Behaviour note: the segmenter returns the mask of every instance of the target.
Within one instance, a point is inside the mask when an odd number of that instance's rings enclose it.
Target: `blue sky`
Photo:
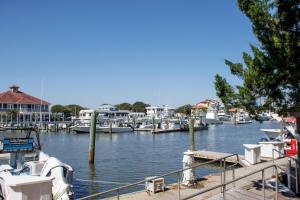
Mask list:
[[[251,23],[239,10],[235,0],[200,0],[179,1],[175,0],[128,0],[48,1],[30,1],[0,0],[0,67],[1,71],[0,86],[0,91],[4,91],[12,84],[18,84],[23,91],[38,97],[42,97],[53,104],[66,104],[75,103],[90,107],[95,107],[103,103],[110,103],[115,104],[123,102],[133,103],[138,100],[154,105],[159,104],[168,104],[175,107],[184,104],[194,104],[205,98],[216,98],[213,82],[215,74],[219,73],[227,78],[231,83],[239,83],[236,79],[230,75],[228,68],[224,63],[224,59],[241,62],[242,51],[249,51],[249,43],[257,43],[251,31]]]

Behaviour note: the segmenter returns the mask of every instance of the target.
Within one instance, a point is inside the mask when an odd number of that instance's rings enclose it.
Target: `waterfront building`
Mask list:
[[[221,106],[222,107],[220,102],[216,100],[211,99],[208,99],[201,101],[195,105],[191,107],[191,114],[194,116],[202,116],[207,114],[208,113],[218,113],[218,112]]]
[[[193,106],[192,105],[191,111],[191,115],[194,116],[204,116],[206,113],[209,103],[209,101],[207,100],[203,100],[205,101],[200,101],[200,102]]]
[[[166,105],[161,105],[163,106],[152,106],[146,107],[146,113],[148,117],[162,118],[166,118],[173,117],[175,114],[175,109],[170,107]]]
[[[50,118],[50,111],[49,109],[50,103],[38,98],[34,97],[19,90],[19,87],[16,85],[12,85],[9,90],[2,93],[0,93],[0,122],[1,124],[10,122],[14,122],[18,123],[22,122],[35,122],[35,123],[44,121],[48,121]],[[12,113],[14,113],[14,117]]]

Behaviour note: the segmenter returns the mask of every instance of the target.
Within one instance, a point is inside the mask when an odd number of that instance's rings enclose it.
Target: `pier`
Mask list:
[[[157,129],[153,130],[153,128],[134,128],[134,131],[140,131],[151,132],[153,134],[167,133],[176,132],[186,132],[190,130],[187,128],[170,129]]]
[[[220,158],[225,157],[230,155],[229,153],[215,152],[214,151],[198,150],[193,152],[194,154],[194,158],[200,160],[207,161],[216,160]],[[229,163],[233,164],[234,163],[240,162],[240,160],[244,160],[244,156],[242,155],[238,155],[239,160],[237,160],[237,157],[230,157],[226,158],[226,162]]]
[[[236,183],[228,184],[226,187],[226,194],[227,199],[263,199],[263,192],[262,187],[260,184],[262,177],[262,172],[259,170],[266,168],[264,171],[264,177],[266,181],[265,199],[275,199],[275,194],[274,187],[270,186],[275,183],[271,181],[274,174],[273,168],[267,168],[273,165],[272,161],[265,162],[254,165],[247,167],[242,167],[235,170],[235,178],[232,178],[232,171],[227,170],[226,175],[226,182],[230,182],[234,179],[238,179],[248,174],[252,174],[245,178],[236,181]],[[121,195],[119,199],[138,200],[165,200],[184,199],[199,192],[207,189],[216,187],[216,188],[204,193],[189,199],[197,200],[216,199],[223,199],[223,193],[221,193],[221,187],[217,187],[220,183],[220,174],[213,174],[202,177],[195,187],[186,187],[181,185],[179,191],[177,185],[177,184],[167,186],[165,191],[156,193],[155,194],[142,191]],[[274,161],[274,163],[284,169],[289,158],[282,158]],[[280,192],[278,194],[278,199],[286,200],[291,199],[297,199]],[[111,200],[117,199],[117,197],[112,197]]]

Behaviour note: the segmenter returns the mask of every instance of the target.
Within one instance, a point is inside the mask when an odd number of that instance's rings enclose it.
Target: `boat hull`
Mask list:
[[[217,119],[214,119],[206,118],[205,121],[207,124],[223,124],[223,122]]]
[[[283,133],[281,129],[259,129],[264,132],[266,136],[270,139],[274,139],[281,135]]]
[[[127,132],[131,132],[134,130],[130,127],[111,127],[113,128],[107,127],[96,127],[96,133],[120,133]],[[78,127],[73,127],[73,131],[79,134],[82,134],[89,133],[90,129],[90,127],[86,126],[76,126]]]

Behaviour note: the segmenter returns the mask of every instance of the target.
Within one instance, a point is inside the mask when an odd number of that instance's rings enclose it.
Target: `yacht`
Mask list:
[[[201,117],[200,119],[196,119],[194,123],[194,131],[207,130],[208,128],[208,123],[207,125],[206,121],[204,121]]]
[[[207,103],[207,107],[208,105],[206,114],[205,119],[205,120],[207,124],[222,124],[223,122],[219,120],[218,111],[219,113],[220,103],[218,101],[214,100],[207,100],[208,104]]]
[[[18,138],[6,137],[1,140],[0,145],[0,196],[3,199],[41,199],[68,200],[72,199],[73,194],[72,187],[73,189],[72,183],[73,171],[72,167],[64,163],[58,159],[50,156],[42,151],[41,149],[38,132],[35,132],[37,137],[33,138],[31,129],[24,138]]]
[[[261,129],[259,130],[263,131],[268,138],[268,139],[273,140],[271,139],[275,139],[277,138],[285,132],[281,129]]]
[[[248,113],[249,112],[241,111],[236,114],[236,118],[235,121],[236,119],[236,124],[245,124],[252,123],[252,121]]]
[[[227,122],[231,121],[231,116],[227,114],[223,111],[220,112],[220,110],[217,115],[218,115],[218,119],[223,122]]]
[[[99,133],[116,133],[127,132],[131,132],[133,131],[132,127],[128,126],[123,123],[121,118],[110,118],[109,115],[105,115],[107,114],[112,114],[112,112],[115,117],[117,112],[118,113],[123,113],[119,111],[106,111],[102,110],[101,113],[99,110],[97,117],[96,132]],[[95,110],[81,110],[79,114],[79,118],[74,126],[72,126],[72,130],[77,133],[89,133],[90,129],[91,116],[94,111]]]
[[[96,127],[96,133],[117,133],[132,132],[133,130],[133,128],[129,126],[126,126],[114,124],[106,126],[101,126],[97,124]],[[90,129],[90,125],[88,124],[81,124],[83,125],[78,124],[74,126],[73,125],[72,129],[74,132],[79,133],[89,133]]]

